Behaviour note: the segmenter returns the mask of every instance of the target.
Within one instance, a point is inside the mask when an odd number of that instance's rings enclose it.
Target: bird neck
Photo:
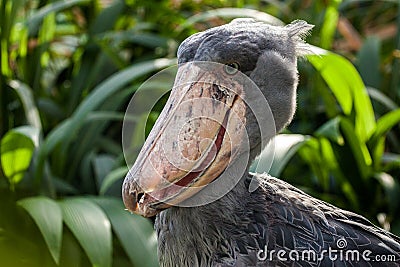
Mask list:
[[[201,206],[193,207],[172,207],[161,212],[159,217],[171,221],[175,222],[186,227],[202,227],[207,226],[212,228],[217,227],[215,223],[217,222],[222,223],[234,223],[241,219],[240,216],[244,213],[242,212],[250,208],[246,206],[250,193],[247,186],[248,173],[246,172],[233,189],[220,198],[210,203]],[[223,229],[218,229],[218,231],[223,231]]]
[[[194,262],[200,262],[206,266],[210,266],[212,261],[218,258],[228,258],[233,257],[226,251],[233,251],[237,240],[242,239],[244,233],[251,235],[250,230],[256,228],[250,226],[254,221],[253,214],[264,209],[260,205],[266,201],[261,201],[262,195],[260,189],[250,193],[248,189],[249,179],[249,175],[246,173],[231,191],[216,201],[202,206],[194,207],[172,207],[160,213],[157,217],[155,226],[158,236],[158,254],[160,258],[160,262],[170,262],[174,264],[163,266],[198,266]]]

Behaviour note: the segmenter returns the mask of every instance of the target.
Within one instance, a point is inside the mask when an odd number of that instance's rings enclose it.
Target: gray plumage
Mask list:
[[[361,216],[338,208],[312,197],[282,181],[264,174],[246,174],[232,191],[217,201],[203,206],[190,208],[172,207],[163,211],[157,215],[155,226],[158,237],[158,250],[160,265],[164,267],[187,266],[400,266],[400,238],[375,226]],[[311,48],[301,40],[312,27],[301,20],[284,27],[270,26],[250,19],[238,19],[228,24],[193,35],[184,41],[178,49],[179,64],[194,61],[210,61],[226,64],[233,62],[239,62],[242,72],[251,78],[262,91],[268,101],[275,119],[276,130],[281,131],[291,120],[295,110],[296,87],[298,82],[297,67],[297,57],[307,52]],[[395,255],[396,262],[353,261],[331,260],[326,254],[315,260],[282,261],[276,256],[269,260],[258,260],[257,253],[261,250],[271,250],[298,251],[311,250],[318,254],[329,248],[335,249],[340,239],[347,241],[346,250],[371,251],[373,255]],[[258,127],[251,113],[247,113],[246,119],[253,159],[262,150]],[[248,189],[250,179],[256,176],[261,186],[255,191],[250,193]]]
[[[155,225],[158,236],[158,247],[159,259],[161,266],[338,266],[399,266],[400,244],[400,239],[396,236],[377,227],[361,216],[338,208],[308,195],[292,186],[278,179],[265,175],[257,175],[262,184],[255,192],[249,193],[247,188],[250,174],[229,193],[218,201],[204,206],[193,208],[171,208],[162,212],[157,216]],[[328,255],[314,261],[279,261],[276,254],[270,259],[262,261],[257,259],[257,253],[260,249],[269,251],[282,249],[288,252],[292,250],[303,251],[313,250],[318,256],[324,250],[337,249],[337,241],[344,238],[347,243],[346,250],[372,251],[372,255],[395,255],[397,262],[365,262],[360,255],[360,261],[348,262],[337,260],[332,262]]]

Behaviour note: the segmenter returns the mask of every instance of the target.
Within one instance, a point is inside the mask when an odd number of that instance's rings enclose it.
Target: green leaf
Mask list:
[[[29,28],[30,35],[32,35],[36,34],[39,29],[40,24],[47,15],[51,13],[56,13],[60,11],[71,7],[77,5],[81,5],[88,4],[92,1],[88,0],[60,0],[46,5],[35,12],[26,20],[26,24]]]
[[[116,182],[124,178],[128,171],[128,168],[126,167],[120,167],[108,173],[106,177],[104,179],[101,185],[99,193],[100,195],[104,195],[109,188]]]
[[[308,59],[319,72],[335,96],[345,115],[349,117],[353,111],[355,115],[355,129],[357,137],[362,141],[366,141],[370,137],[374,130],[375,126],[375,120],[373,108],[365,87],[360,76],[353,65],[345,58],[336,54],[328,53],[321,56],[308,56]]]
[[[399,206],[400,194],[399,196],[400,187],[399,182],[390,175],[390,174],[382,172],[383,173],[378,173],[374,176],[378,181],[383,188],[385,192],[385,196],[389,199],[388,200],[389,205],[388,205],[392,212],[396,212]]]
[[[266,172],[273,176],[278,177],[288,162],[301,146],[307,141],[308,137],[303,135],[297,134],[280,134],[275,137],[267,147],[263,150],[261,154],[255,162],[251,165],[250,170],[253,172],[262,173]],[[272,159],[272,165],[271,162],[271,157]]]
[[[349,115],[353,108],[353,99],[349,84],[347,80],[343,78],[342,74],[340,70],[342,66],[344,59],[338,58],[341,57],[329,52],[324,55],[320,56],[316,56],[312,55],[307,57],[309,61],[319,72],[334,94],[338,102],[342,109],[344,114]]]
[[[327,138],[332,141],[340,145],[343,145],[344,143],[343,137],[340,131],[340,126],[339,128],[340,122],[340,117],[336,117],[332,119],[323,124],[320,128],[319,127],[315,133],[315,135],[318,137],[322,136]]]
[[[322,187],[326,191],[331,190],[331,177],[333,173],[337,178],[340,178],[340,173],[338,165],[331,141],[323,135],[321,135],[316,138],[313,137],[308,139],[306,143],[299,149],[299,155],[308,163],[319,182]],[[334,182],[340,183],[339,179]]]
[[[104,212],[99,207],[89,200],[84,198],[69,198],[59,202],[62,210],[64,221],[79,242],[92,264],[97,267],[110,267],[112,262],[112,235],[110,222]]]
[[[344,118],[342,118],[340,122],[340,128],[343,134],[344,139],[346,144],[348,144],[351,150],[352,154],[351,156],[355,158],[354,159],[362,178],[366,179],[369,175],[370,167],[372,164],[372,159],[366,144],[360,140],[357,136],[354,128],[350,121]]]
[[[105,101],[117,91],[119,90],[127,84],[141,76],[156,70],[167,67],[171,65],[176,63],[176,59],[157,59],[153,60],[132,65],[132,66],[121,71],[113,75],[103,82],[96,87],[91,94],[87,96],[74,113],[73,116],[73,124],[77,123],[82,121],[81,116],[85,117],[89,112],[94,110],[98,106]]]
[[[103,154],[105,155],[97,155],[93,160],[94,174],[96,175],[96,179],[98,188],[101,186],[104,180],[108,173],[110,173],[115,163],[115,157],[112,156],[107,154]]]
[[[52,12],[47,14],[44,18],[41,26],[39,30],[38,41],[41,44],[50,42],[54,38],[56,30],[56,24],[57,26],[56,19],[56,12]]]
[[[88,123],[95,120],[104,121],[113,121],[111,120],[119,121],[123,121],[125,118],[125,114],[121,112],[111,111],[96,111],[89,113],[86,119]],[[136,117],[127,115],[126,117],[127,117],[132,120],[136,120],[137,119]]]
[[[298,152],[301,158],[306,162],[307,162],[311,169],[314,174],[318,177],[322,184],[325,184],[327,179],[328,179],[327,174],[327,169],[323,168],[322,167],[321,161],[323,161],[321,150],[321,144],[319,140],[319,139],[312,137],[301,147]]]
[[[370,98],[378,102],[379,102],[389,110],[394,110],[399,108],[399,107],[394,101],[379,90],[375,88],[369,87],[367,87],[368,95],[369,93]]]
[[[62,250],[60,260],[60,267],[79,266],[79,267],[84,266],[90,266],[90,263],[86,256],[84,251],[82,251],[81,247],[76,239],[73,235],[73,233],[67,229],[66,228],[63,234],[62,246]]]
[[[21,82],[16,80],[13,80],[9,82],[9,86],[15,90],[20,98],[24,108],[25,116],[29,124],[36,128],[41,130],[42,128],[41,122],[40,119],[39,112],[35,104],[33,95],[32,90],[29,86]]]
[[[381,44],[380,39],[374,36],[369,36],[363,43],[363,45],[359,51],[357,57],[357,67],[363,80],[367,86],[371,86],[379,89],[381,82],[380,69],[379,71],[380,65],[380,50]]]
[[[137,215],[131,214],[125,210],[121,201],[116,199],[96,198],[91,199],[100,206],[104,211],[106,213],[112,224],[113,229],[126,253],[134,266],[140,266],[149,267],[158,266],[157,255],[157,243],[155,233],[149,220]]]
[[[80,128],[89,112],[92,111],[114,94],[124,86],[135,79],[152,71],[166,67],[176,63],[176,59],[158,59],[136,64],[115,74],[97,86],[90,95],[88,95],[78,107],[71,118],[69,133],[64,136],[67,140],[64,139],[64,144],[67,144],[67,141],[71,135],[70,133],[76,132]]]
[[[59,265],[61,247],[62,237],[62,214],[61,209],[57,203],[51,199],[44,197],[33,197],[20,200],[17,203],[26,210],[35,222],[38,227],[55,262]]]
[[[72,185],[64,180],[61,179],[57,177],[51,177],[51,180],[54,185],[56,192],[62,195],[75,195],[79,194],[79,191]]]
[[[378,120],[376,124],[375,130],[368,143],[372,148],[377,144],[378,140],[386,135],[389,130],[400,123],[400,109],[397,109],[387,113],[379,119]]]
[[[146,33],[138,33],[136,34],[132,34],[126,39],[133,43],[145,46],[152,48],[160,47],[164,47],[167,48],[168,46],[168,42],[173,42],[173,40],[166,38],[156,34]]]
[[[5,134],[1,141],[0,151],[1,157],[1,164],[3,171],[5,175],[8,179],[12,188],[19,182],[21,181],[23,177],[25,172],[28,168],[30,164],[35,147],[37,147],[39,142],[39,130],[31,126],[20,126],[22,127],[15,128],[11,130]]]
[[[91,34],[98,34],[107,31],[112,30],[115,24],[115,23],[118,19],[123,11],[124,11],[125,5],[124,1],[120,0],[116,0],[118,1],[112,1],[108,7],[102,10],[100,14],[96,17],[95,21],[90,25],[89,32]]]
[[[332,43],[337,27],[337,25],[339,17],[338,7],[341,1],[342,0],[332,0],[331,2],[330,0],[330,5],[326,8],[324,21],[321,30],[321,47],[327,49],[331,48]]]
[[[37,103],[38,108],[41,112],[42,116],[44,116],[49,119],[53,119],[58,121],[62,120],[65,116],[65,114],[63,110],[62,111],[62,106],[57,103],[55,99],[42,97],[43,98],[38,98]]]
[[[247,17],[251,18],[268,23],[272,25],[285,25],[282,21],[275,17],[263,12],[258,11],[253,9],[241,8],[218,8],[220,9],[215,9],[200,13],[193,16],[185,20],[185,22],[178,27],[177,30],[179,32],[198,22],[220,17],[227,18],[240,18]]]
[[[1,13],[0,18],[1,27],[0,25],[1,30],[0,41],[1,42],[0,49],[1,54],[0,59],[0,73],[6,77],[12,77],[13,69],[10,65],[11,61],[10,60],[10,56],[11,47],[10,49],[11,41],[12,31],[15,27],[17,19],[17,15],[21,10],[25,4],[26,0],[14,0],[12,1],[0,1],[1,5],[0,6],[0,11]]]
[[[60,169],[64,169],[66,165],[64,164],[69,164],[70,166],[69,170],[65,173],[66,175],[66,179],[71,181],[76,174],[81,163],[86,154],[93,149],[96,144],[100,144],[102,146],[106,146],[107,144],[99,140],[102,139],[106,141],[107,137],[102,137],[103,133],[107,128],[110,122],[109,120],[104,120],[96,122],[88,121],[89,117],[95,113],[99,114],[101,112],[98,111],[94,112],[90,112],[87,116],[83,126],[84,130],[79,132],[79,142],[74,142],[72,146],[64,147],[67,151],[65,155],[69,154],[69,151],[74,151],[74,156],[72,161],[65,157],[62,157],[60,161],[64,165],[60,165]],[[127,99],[126,95],[125,90],[123,90],[113,95],[112,101],[107,101],[101,105],[100,109],[105,110],[112,110],[119,109],[126,101],[132,95],[131,93]],[[116,154],[122,155],[120,148]],[[100,187],[101,181],[96,184]],[[104,152],[108,149],[100,149]],[[87,177],[90,178],[84,180],[91,180],[90,176]],[[110,144],[110,141],[107,142]]]
[[[35,179],[39,181],[43,171],[44,161],[46,157],[54,148],[58,144],[62,142],[65,146],[69,145],[70,140],[74,137],[74,133],[78,131],[85,122],[88,115],[92,111],[130,82],[142,76],[151,72],[171,65],[176,63],[176,59],[158,59],[135,64],[113,75],[97,86],[81,103],[74,113],[71,118],[65,120],[51,131],[43,143],[39,151],[37,163],[35,171]]]
[[[17,15],[21,8],[23,8],[24,4],[25,4],[26,0],[14,0],[12,1],[2,1],[1,11],[3,16],[1,22],[2,30],[2,34],[1,38],[7,39],[10,35],[13,27],[15,24],[17,20]]]
[[[400,168],[400,154],[390,153],[387,152],[382,155],[382,162],[390,167],[397,168],[397,169]]]

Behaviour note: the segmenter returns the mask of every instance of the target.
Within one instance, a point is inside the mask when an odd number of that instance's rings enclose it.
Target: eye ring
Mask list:
[[[224,71],[229,75],[233,75],[237,73],[240,69],[240,65],[236,62],[230,62],[232,63],[228,63],[224,65]]]

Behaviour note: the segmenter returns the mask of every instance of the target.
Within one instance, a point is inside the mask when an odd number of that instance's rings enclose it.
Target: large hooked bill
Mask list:
[[[173,87],[169,98],[166,104],[144,144],[134,164],[125,178],[123,186],[123,200],[127,209],[143,216],[150,217],[171,206],[179,205],[196,194],[205,187],[210,186],[222,174],[241,152],[247,139],[246,126],[246,105],[244,99],[244,88],[249,79],[241,72],[226,65],[210,62],[191,62],[179,66]]]

